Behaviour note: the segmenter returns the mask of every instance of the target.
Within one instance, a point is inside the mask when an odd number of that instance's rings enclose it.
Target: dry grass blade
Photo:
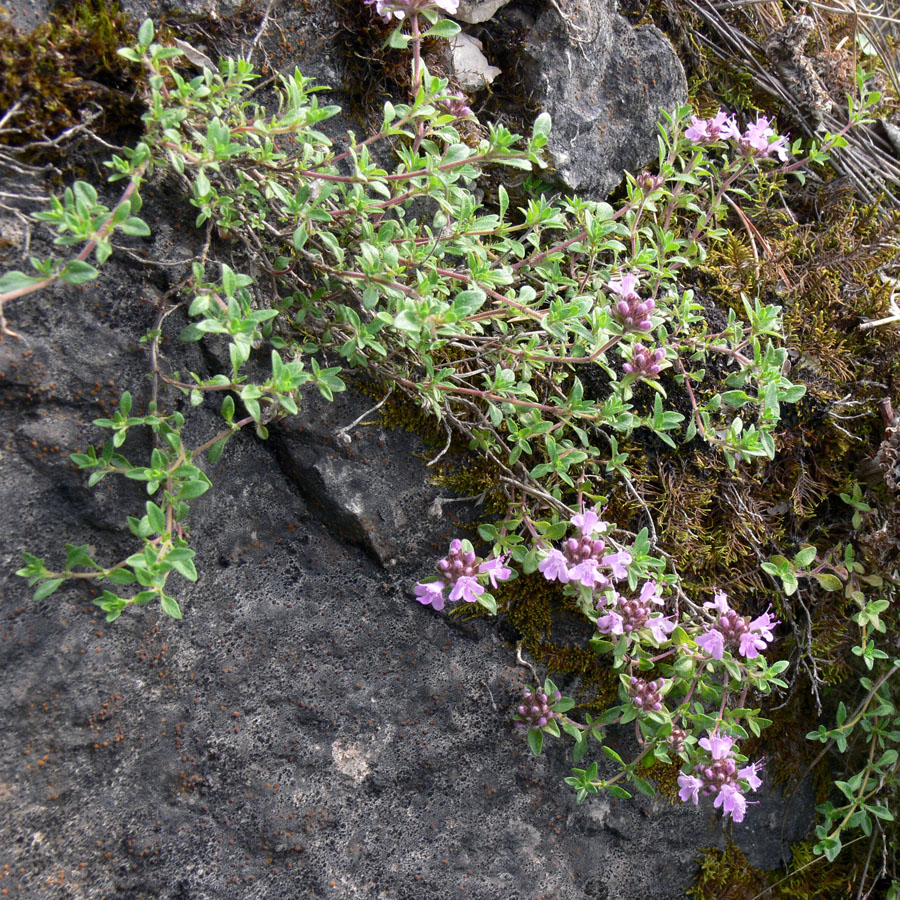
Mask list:
[[[694,34],[695,41],[708,53],[726,64],[740,66],[749,74],[757,88],[773,97],[810,137],[822,128],[835,133],[846,125],[847,115],[836,101],[832,111],[824,110],[813,117],[798,99],[797,87],[786,83],[781,71],[767,59],[765,41],[786,27],[782,4],[769,0],[683,0],[684,5],[707,25],[707,31]],[[860,52],[878,57],[878,69],[890,94],[900,99],[900,66],[896,49],[892,49],[900,39],[900,18],[885,14],[882,6],[859,6],[855,0],[812,0],[808,8],[824,47],[822,56],[855,72]],[[833,154],[833,165],[838,174],[849,176],[861,199],[871,204],[879,200],[893,206],[900,206],[900,161],[897,151],[875,126],[856,128],[848,134],[849,145]],[[802,8],[784,4],[791,17],[803,12]],[[797,51],[805,56],[801,42]]]

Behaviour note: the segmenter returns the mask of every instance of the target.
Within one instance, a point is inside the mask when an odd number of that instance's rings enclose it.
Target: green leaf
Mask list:
[[[226,421],[231,422],[234,416],[235,410],[235,403],[231,394],[227,394],[223,400],[221,407],[221,414]]]
[[[841,581],[835,575],[824,573],[819,573],[814,576],[821,587],[827,591],[841,591],[843,586]]]
[[[90,557],[88,545],[77,545],[66,544],[66,552],[67,554],[65,568],[70,571],[76,566],[93,566],[93,562]]]
[[[487,296],[483,290],[476,288],[460,292],[454,299],[451,309],[455,317],[462,318],[472,315],[480,310],[486,300]]]
[[[624,766],[624,762],[619,754],[614,750],[607,745],[604,744],[602,748],[605,755]]]
[[[499,215],[501,220],[504,218],[509,205],[509,197],[505,187],[501,184],[498,188]]]
[[[202,480],[193,480],[184,483],[178,493],[178,500],[184,500],[195,499],[208,491],[210,487],[209,483]]]
[[[548,137],[550,133],[552,125],[552,121],[550,115],[544,111],[538,116],[533,125],[533,134],[537,136]]]
[[[799,567],[805,568],[809,566],[816,557],[816,548],[813,546],[808,546],[803,548],[795,554],[794,563]]]
[[[437,22],[422,35],[423,38],[432,37],[438,37],[446,39],[450,39],[461,32],[461,28],[457,23],[447,19],[442,19]]]
[[[176,557],[177,550],[175,551],[166,558],[178,573],[191,582],[196,582],[198,578],[198,574],[192,559],[184,557]],[[187,551],[192,553],[194,551]]]
[[[211,185],[204,169],[200,168],[195,176],[194,185],[194,191],[196,196],[201,199],[209,195],[211,189]]]
[[[166,519],[165,514],[161,508],[151,501],[147,501],[146,506],[146,511],[150,525],[153,531],[159,534],[164,534],[166,531]]]
[[[563,730],[572,737],[579,744],[582,740],[582,734],[579,728],[573,723],[567,720],[562,720],[562,726]]]
[[[227,298],[233,297],[237,286],[237,281],[236,274],[228,265],[223,263],[221,266],[222,270],[222,278],[223,290]]]
[[[649,797],[655,797],[657,792],[655,790],[652,784],[648,781],[638,776],[633,776],[632,780],[639,792]]]
[[[487,542],[495,542],[499,537],[499,533],[495,526],[488,524],[481,524],[478,528],[479,534],[482,539]]]
[[[41,584],[35,592],[33,598],[34,601],[40,601],[49,596],[57,590],[64,580],[63,577],[46,581]]]
[[[0,294],[10,293],[16,291],[26,288],[45,280],[45,277],[40,277],[30,276],[20,271],[15,270],[6,273],[0,279]]]
[[[127,235],[145,237],[151,234],[149,226],[141,219],[137,217],[130,217],[118,226],[121,231]]]
[[[400,26],[391,33],[388,42],[388,46],[393,49],[406,49],[411,39],[411,38],[403,33]]]
[[[174,619],[179,620],[182,618],[182,613],[178,603],[175,599],[161,592],[160,596],[161,604],[163,612]]]
[[[538,729],[533,728],[529,730],[527,739],[529,747],[534,756],[540,756],[543,744],[543,733]]]
[[[134,574],[128,569],[123,567],[112,570],[106,577],[109,581],[117,585],[121,585],[132,584],[136,580]]]
[[[178,340],[182,342],[195,342],[201,340],[207,332],[202,329],[196,324],[192,323],[183,328],[179,335]]]
[[[229,436],[227,436],[212,444],[207,452],[207,456],[210,463],[214,463],[218,461],[223,452]]]
[[[633,795],[617,784],[605,785],[605,789],[614,796],[623,799],[631,799]]]
[[[66,265],[60,274],[60,278],[67,283],[76,286],[81,285],[97,278],[99,274],[98,270],[93,266],[86,262],[81,260],[71,260]]]
[[[152,20],[148,18],[142,23],[138,32],[138,40],[140,44],[146,47],[153,41],[154,35],[154,26]]]
[[[878,818],[888,821],[894,821],[894,816],[886,807],[879,805],[873,805],[865,804],[864,808]]]
[[[487,593],[484,593],[478,596],[478,603],[486,609],[493,615],[497,615],[497,607],[496,602],[493,596]]]

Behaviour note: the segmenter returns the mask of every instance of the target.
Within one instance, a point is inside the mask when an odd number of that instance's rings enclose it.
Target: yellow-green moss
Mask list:
[[[0,109],[8,110],[19,104],[4,126],[16,130],[4,138],[9,145],[18,146],[57,136],[61,131],[81,121],[83,109],[94,106],[102,110],[102,116],[91,125],[99,133],[116,130],[138,121],[142,110],[134,98],[134,67],[116,54],[118,48],[134,41],[125,18],[116,5],[103,0],[83,0],[65,11],[56,11],[30,34],[21,34],[0,17]]]
[[[687,892],[687,896],[695,900],[753,900],[757,894],[763,893],[768,886],[768,880],[765,872],[751,867],[742,852],[733,844],[729,842],[724,850],[713,848],[701,850],[700,871],[694,884]]]

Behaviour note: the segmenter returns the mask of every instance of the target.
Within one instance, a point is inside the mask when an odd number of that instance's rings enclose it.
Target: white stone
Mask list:
[[[456,78],[463,90],[477,90],[482,89],[491,83],[502,71],[498,68],[490,65],[482,52],[482,42],[462,32],[450,40],[450,46],[452,65]]]
[[[454,17],[469,24],[477,24],[488,20],[500,9],[506,5],[511,0],[460,0],[458,10]]]

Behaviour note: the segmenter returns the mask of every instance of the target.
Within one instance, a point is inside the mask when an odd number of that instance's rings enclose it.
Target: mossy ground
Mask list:
[[[100,116],[92,122],[92,130],[101,135],[119,135],[138,124],[142,109],[135,97],[134,67],[117,55],[117,48],[133,42],[133,33],[118,6],[107,0],[82,0],[53,12],[47,21],[28,34],[20,33],[0,15],[0,109],[7,114],[0,140],[14,148],[54,139],[64,130],[82,122],[86,112],[95,110]],[[35,155],[47,158],[47,148],[35,151]]]
[[[676,451],[664,450],[638,431],[629,442],[635,482],[656,520],[661,544],[671,552],[688,589],[710,592],[713,585],[728,591],[742,613],[757,613],[773,602],[784,622],[801,621],[806,612],[759,571],[760,560],[811,543],[822,549],[851,539],[865,551],[869,519],[856,531],[838,495],[869,476],[867,499],[876,509],[890,510],[893,500],[870,466],[885,432],[878,402],[900,399],[900,332],[895,325],[861,330],[862,322],[890,315],[892,285],[882,277],[894,261],[900,236],[900,213],[858,201],[845,182],[825,170],[810,186],[786,179],[768,182],[743,211],[756,229],[750,233],[735,216],[728,239],[714,249],[691,285],[713,315],[741,305],[743,295],[783,305],[792,379],[807,386],[806,398],[785,413],[774,462],[731,470],[697,441]],[[123,16],[105,0],[86,0],[23,37],[0,19],[0,110],[19,106],[6,123],[5,143],[21,145],[50,138],[79,121],[85,104],[96,103],[106,111],[94,128],[116,130],[139,119],[131,70],[114,52],[133,37]],[[616,680],[586,647],[587,625],[577,639],[579,612],[538,575],[511,582],[498,596],[501,612],[539,665],[581,687],[580,706],[597,710],[616,698]],[[854,686],[857,672],[849,651],[855,636],[847,601],[811,588],[804,591],[809,615],[809,646],[802,651],[820,659],[819,677],[834,689],[826,704]],[[792,702],[775,711],[764,745],[776,778],[791,789],[816,752],[803,736],[832,711],[819,715],[803,673],[798,672]],[[744,110],[763,108],[766,101],[741,69],[714,59],[696,42],[685,54],[697,110],[708,113],[721,104]],[[348,34],[368,37],[348,46],[347,58],[378,77],[353,80],[366,87],[358,97],[360,111],[377,104],[407,78],[409,60],[394,51],[382,52],[371,42],[372,13],[360,4],[346,2]],[[851,851],[832,865],[814,864],[810,844],[794,846],[793,876],[774,889],[777,897],[844,897],[854,888],[855,859]],[[692,896],[748,899],[771,883],[732,847],[705,855]],[[485,494],[484,513],[487,519],[504,511],[503,499],[490,466],[457,468],[451,456],[436,478],[462,495]],[[383,421],[433,435],[436,448],[443,446],[446,435],[435,419],[397,400],[382,408]],[[609,513],[622,527],[639,530],[643,511],[628,494],[612,494]],[[797,643],[788,631],[775,654],[797,657]],[[651,772],[670,796],[677,772]],[[821,766],[816,774],[821,790],[830,785],[830,772]],[[671,10],[654,16],[659,25],[671,24]],[[874,568],[887,562],[883,555],[865,561]],[[458,439],[450,450],[466,451]]]
[[[866,557],[867,529],[894,503],[871,465],[886,430],[879,403],[900,398],[900,330],[895,326],[862,329],[861,324],[890,315],[893,285],[882,276],[891,271],[900,238],[900,215],[886,204],[861,202],[849,181],[824,168],[806,185],[793,178],[762,179],[759,192],[742,207],[751,229],[736,215],[727,220],[728,238],[711,250],[705,266],[691,274],[697,296],[708,310],[711,327],[731,309],[741,313],[745,296],[782,306],[793,381],[804,384],[808,393],[797,406],[784,409],[775,461],[731,469],[698,440],[673,452],[639,431],[628,442],[635,482],[656,521],[661,543],[672,555],[687,588],[701,595],[716,586],[727,591],[743,614],[757,614],[772,603],[785,625],[772,659],[815,656],[825,709],[818,710],[805,670],[795,665],[791,702],[771,702],[773,723],[760,745],[769,759],[769,775],[790,793],[807,773],[821,746],[806,741],[805,734],[830,717],[839,697],[855,690],[860,669],[850,651],[858,635],[852,602],[805,581],[800,596],[790,597],[760,570],[760,562],[777,553],[789,556],[805,543],[823,550],[852,541],[868,570],[885,572],[885,558]],[[579,613],[539,577],[529,576],[507,586],[499,595],[500,610],[538,663],[583,691],[578,700],[588,709],[598,708],[616,698],[616,683],[584,644],[588,631],[575,638]],[[714,58],[706,45],[695,41],[687,60],[695,108],[709,114],[720,106],[745,112],[777,112],[742,68]],[[851,873],[860,874],[852,849],[834,866],[812,863],[811,844],[794,847],[793,872],[771,896],[842,897],[856,889]],[[765,874],[749,868],[734,847],[705,856],[692,897],[751,898],[771,883]],[[644,513],[630,495],[612,491],[607,515],[625,529],[640,530]],[[866,500],[877,510],[856,529],[851,523],[852,509],[838,497],[866,479]],[[445,482],[468,495],[494,488],[489,467],[457,475]],[[835,776],[821,761],[813,774],[819,800],[826,798]],[[677,771],[656,779],[672,788]],[[689,10],[678,4],[676,10],[700,28]],[[729,372],[712,368],[707,377],[723,379]],[[797,643],[807,627],[806,646]]]

